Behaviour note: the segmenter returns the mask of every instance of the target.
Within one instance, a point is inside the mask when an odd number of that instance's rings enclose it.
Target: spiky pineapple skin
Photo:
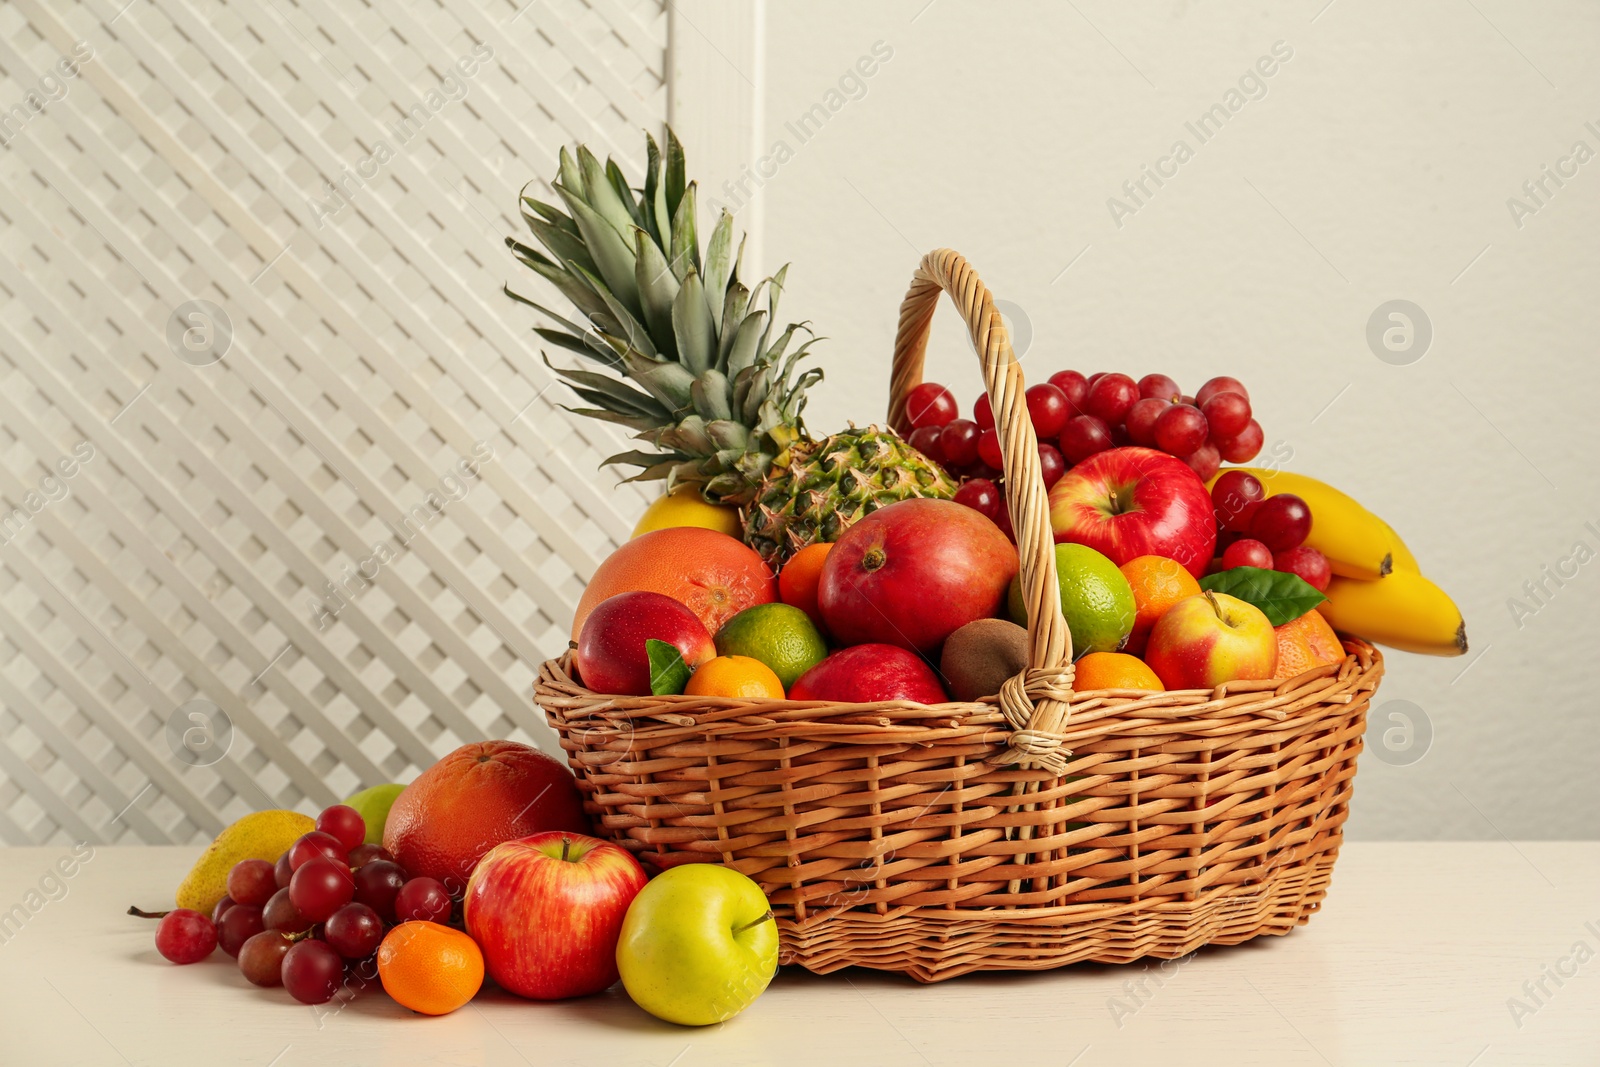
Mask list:
[[[863,429],[851,428],[816,441],[797,441],[771,468],[745,512],[745,541],[771,565],[779,565],[796,552],[814,542],[833,542],[859,519],[888,504],[915,497],[952,498],[957,484],[941,467],[892,432],[873,426]]]

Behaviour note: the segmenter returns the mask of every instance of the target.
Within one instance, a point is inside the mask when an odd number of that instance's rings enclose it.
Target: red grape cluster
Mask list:
[[[297,1002],[319,1005],[332,999],[349,974],[363,984],[376,976],[375,952],[390,926],[410,920],[449,922],[454,904],[444,884],[431,877],[409,877],[384,848],[365,841],[366,823],[355,809],[341,804],[323,810],[315,825],[274,862],[249,858],[234,865],[227,878],[227,894],[218,902],[210,918],[186,908],[166,913],[156,930],[157,951],[174,963],[191,963],[207,957],[216,946],[237,959],[240,971],[253,984],[266,987],[282,985]]]
[[[1171,377],[1154,373],[1137,380],[1117,372],[1101,372],[1088,376],[1066,369],[1025,390],[1028,413],[1039,443],[1041,469],[1047,489],[1071,467],[1102,451],[1128,444],[1155,448],[1184,460],[1205,481],[1215,476],[1222,462],[1243,463],[1255,458],[1263,445],[1263,430],[1253,416],[1246,388],[1234,378],[1223,376],[1209,379],[1194,396],[1185,395]],[[1003,476],[1001,447],[988,394],[978,396],[971,419],[959,418],[959,406],[949,388],[928,381],[913,388],[907,396],[907,418],[912,428],[909,443],[962,480],[955,499],[990,517],[1010,534],[1004,497],[997,486]]]
[[[1260,480],[1245,470],[1227,470],[1218,477],[1210,492],[1219,529],[1220,561],[1214,565],[1218,571],[1244,566],[1294,573],[1321,592],[1327,589],[1331,574],[1329,562],[1320,550],[1303,544],[1312,527],[1312,515],[1304,499],[1291,493],[1268,496]]]

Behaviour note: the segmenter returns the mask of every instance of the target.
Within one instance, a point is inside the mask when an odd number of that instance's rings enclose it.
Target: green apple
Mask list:
[[[763,992],[777,971],[779,940],[777,926],[764,893],[754,881],[735,870],[712,864],[694,863],[671,868],[647,883],[634,899],[626,915],[617,948],[617,963],[625,989],[638,1005],[663,1020],[696,1027],[721,1022],[739,1013]]]
[[[357,792],[342,802],[358,811],[365,822],[366,828],[365,842],[381,846],[386,819],[395,800],[405,787],[398,784],[391,783],[374,786]]]

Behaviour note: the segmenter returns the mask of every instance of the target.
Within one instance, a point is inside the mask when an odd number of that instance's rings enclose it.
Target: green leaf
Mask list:
[[[686,165],[682,146],[669,126],[667,130],[666,160],[663,189],[667,214],[671,217],[676,218],[680,202],[685,194]]]
[[[1251,567],[1236,567],[1201,578],[1200,585],[1203,590],[1230,595],[1253,605],[1262,611],[1275,628],[1300,617],[1328,599],[1296,574]]]
[[[585,245],[603,281],[594,283],[597,289],[608,288],[623,307],[636,316],[642,313],[635,274],[635,253],[617,230],[584,202],[570,195],[564,187],[558,187],[582,233]]]
[[[671,217],[670,260],[674,272],[682,281],[690,269],[700,273],[701,266],[696,225],[696,187],[691,183],[674,209]]]
[[[733,220],[731,214],[724,210],[714,228],[706,250],[703,282],[705,286],[708,309],[714,317],[720,318],[722,312],[732,268],[732,230]],[[728,323],[718,321],[718,337],[722,335]]]
[[[697,273],[691,269],[685,277],[673,303],[671,316],[678,357],[691,374],[698,376],[710,368],[714,362],[716,343],[714,322],[705,302],[702,285]]]
[[[645,640],[650,669],[652,696],[682,694],[692,673],[677,648],[669,643],[652,638]]]

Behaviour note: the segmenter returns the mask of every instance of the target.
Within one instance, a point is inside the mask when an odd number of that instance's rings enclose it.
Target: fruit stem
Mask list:
[[[563,862],[568,861],[571,839],[563,836],[561,858]]]
[[[735,936],[775,918],[774,912],[769,908],[763,915],[752,921],[737,927],[731,932]]]
[[[1222,609],[1212,590],[1206,590],[1202,592],[1210,605],[1211,605],[1219,620],[1225,621]]]
[[[152,912],[142,910],[136,906],[130,906],[125,914],[147,919],[160,919],[165,917],[170,912],[166,911]]]

